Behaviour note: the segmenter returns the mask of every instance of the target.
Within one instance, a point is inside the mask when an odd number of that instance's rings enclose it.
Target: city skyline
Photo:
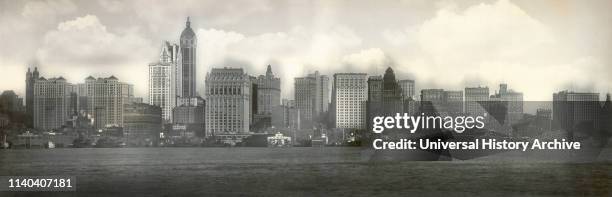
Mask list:
[[[0,196],[25,195],[121,196],[343,196],[350,195],[377,196],[413,195],[438,196],[517,196],[526,195],[609,196],[612,192],[612,35],[612,0],[213,0],[0,0],[0,127],[0,173],[8,176],[0,176]]]
[[[159,13],[161,19],[146,14],[147,9],[134,9],[139,15],[130,18],[132,4],[125,2],[100,1],[93,4],[67,1],[49,1],[2,2],[6,16],[0,24],[15,27],[0,30],[4,37],[11,37],[0,56],[3,74],[0,90],[13,90],[19,95],[25,95],[24,73],[34,59],[47,76],[63,76],[69,83],[75,83],[88,76],[116,76],[126,82],[134,85],[135,96],[147,98],[147,75],[133,73],[146,73],[150,63],[158,59],[158,51],[164,40],[178,43],[180,34],[185,26],[185,21],[189,16],[198,41],[196,65],[197,92],[203,96],[205,75],[213,68],[232,67],[244,68],[246,73],[256,76],[265,72],[267,64],[274,66],[278,77],[286,81],[281,85],[282,98],[294,99],[292,79],[317,71],[324,75],[351,71],[377,75],[389,66],[395,70],[398,79],[411,79],[417,82],[416,93],[421,89],[436,88],[455,90],[482,85],[490,87],[505,83],[524,93],[526,101],[552,100],[551,93],[567,89],[582,92],[600,92],[600,100],[610,89],[611,80],[604,75],[610,72],[610,40],[607,36],[612,28],[604,21],[612,15],[598,9],[582,9],[607,7],[610,2],[594,1],[587,3],[568,2],[548,4],[529,4],[519,1],[473,1],[457,3],[384,1],[376,6],[389,12],[386,17],[381,13],[374,13],[378,19],[367,19],[359,12],[370,6],[369,2],[339,2],[283,3],[257,2],[240,17],[232,17],[238,12],[230,10],[240,3],[207,2],[191,3],[187,6],[166,5],[162,2],[153,2],[149,7],[168,11]],[[491,28],[483,29],[462,25],[458,19],[483,23]],[[273,19],[275,26],[251,16],[282,16],[289,19]],[[317,15],[308,21],[300,17],[310,10]],[[564,10],[563,6],[575,6],[576,10]],[[50,14],[46,21],[40,19],[41,14]],[[217,5],[222,12],[210,10]],[[454,41],[445,43],[436,42],[436,38],[442,41]],[[564,32],[564,28],[570,28],[573,32]],[[496,33],[497,29],[503,29],[504,33]],[[443,38],[446,31],[451,38]],[[289,13],[278,10],[295,10]],[[202,14],[201,10],[209,10],[206,14]]]

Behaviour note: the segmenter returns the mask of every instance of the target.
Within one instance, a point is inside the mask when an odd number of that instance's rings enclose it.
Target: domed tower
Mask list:
[[[177,92],[180,97],[196,97],[196,58],[197,38],[194,32],[190,26],[190,19],[188,16],[186,23],[186,27],[182,32],[180,38],[180,44],[181,62],[178,69],[177,84]]]
[[[398,85],[396,80],[395,79],[395,75],[393,69],[390,67],[388,67],[385,72],[384,77],[383,76],[384,89],[389,90],[396,90]]]
[[[397,81],[396,80],[395,75],[393,70],[390,66],[385,72],[383,79],[383,97],[387,97],[389,99],[394,99],[392,100],[400,99],[401,97],[401,90]]]
[[[383,88],[382,92],[383,112],[386,114],[393,114],[397,112],[401,112],[402,106],[403,108],[402,101],[401,88],[396,80],[395,75],[393,70],[390,66],[389,68],[387,68],[383,77]]]
[[[271,68],[271,65],[268,65],[267,68],[266,73],[266,77],[270,77],[268,78],[274,77],[274,75]]]

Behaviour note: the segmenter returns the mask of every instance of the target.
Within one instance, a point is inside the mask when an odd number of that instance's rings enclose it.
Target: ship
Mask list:
[[[273,136],[267,137],[268,147],[290,147],[292,146],[292,142],[291,137],[285,136],[281,133],[279,133],[281,132],[277,133]]]

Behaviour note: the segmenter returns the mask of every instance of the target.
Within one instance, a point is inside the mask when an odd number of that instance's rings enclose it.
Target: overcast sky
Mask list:
[[[389,65],[393,68],[400,79],[406,78],[415,79],[418,88],[441,88],[460,91],[466,86],[489,86],[493,93],[501,82],[508,83],[509,87],[525,94],[525,101],[552,100],[552,92],[565,89],[605,93],[612,92],[612,14],[612,2],[605,0],[577,1],[551,0],[535,1],[529,0],[469,1],[392,0],[364,1],[353,0],[339,1],[276,0],[212,1],[155,1],[145,0],[123,1],[106,0],[94,1],[22,1],[0,0],[0,90],[12,89],[24,96],[26,68],[35,61],[44,77],[63,76],[73,83],[82,83],[87,76],[102,77],[113,75],[124,81],[135,85],[136,95],[147,98],[148,64],[158,60],[162,40],[177,41],[189,15],[198,38],[197,77],[197,91],[203,94],[205,74],[213,67],[243,67],[251,75],[265,74],[266,64],[272,64],[273,71],[281,77],[283,97],[293,99],[293,78],[318,70],[330,76],[337,72],[365,72],[372,75],[381,75]]]

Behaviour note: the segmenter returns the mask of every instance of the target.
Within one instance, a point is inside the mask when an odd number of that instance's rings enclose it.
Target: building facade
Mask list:
[[[567,137],[570,139],[574,138],[575,131],[581,129],[594,130],[598,129],[600,111],[599,98],[599,93],[576,92],[566,91],[563,91],[553,94],[553,123],[558,126],[567,133]]]
[[[305,77],[301,77],[295,78],[294,85],[294,96],[296,107],[299,109],[302,126],[302,128],[309,128],[315,125],[322,113],[328,112],[329,104],[329,77],[326,75],[320,75],[318,71],[314,73],[310,74]]]
[[[186,25],[185,29],[182,32],[180,38],[180,55],[177,57],[180,57],[180,65],[178,68],[178,72],[177,79],[179,83],[177,87],[178,96],[183,97],[196,97],[196,70],[197,38],[194,32],[190,26],[191,23],[189,18],[187,18]]]
[[[538,108],[536,112],[535,121],[536,127],[541,130],[546,131],[551,131],[552,127],[552,109]]]
[[[71,96],[75,90],[75,86],[69,83],[62,77],[46,79],[41,77],[34,82],[33,92],[34,104],[33,110],[34,128],[44,131],[48,131],[53,129],[57,129],[63,126],[70,117],[71,110]]]
[[[368,78],[368,99],[367,103],[368,119],[370,119],[375,116],[382,115],[383,93],[382,95],[383,89],[383,80],[382,76],[371,76],[369,77]],[[369,120],[368,123],[370,123]]]
[[[34,83],[40,78],[39,73],[36,66],[35,68],[34,66],[34,70],[35,71],[31,72],[29,67],[26,73],[26,117],[27,115],[26,122],[26,126],[31,127],[33,127],[34,115]]]
[[[514,90],[508,88],[507,84],[500,84],[499,91],[495,94],[490,96],[490,101],[499,101],[503,102],[506,107],[506,114],[504,123],[509,126],[513,125],[519,122],[523,117],[523,93],[514,91]]]
[[[441,89],[422,89],[421,92],[421,111],[428,113],[437,113],[443,116],[455,116],[459,115],[463,113],[463,91],[448,91]]]
[[[368,129],[371,129],[371,125],[373,117],[378,116],[395,116],[396,113],[404,113],[404,100],[402,94],[402,89],[400,85],[396,79],[393,69],[389,67],[385,72],[384,76],[370,76],[368,79],[368,84],[367,117],[367,121],[366,119]]]
[[[159,61],[163,63],[169,63],[176,67],[181,64],[181,60],[180,47],[179,45],[175,43],[171,43],[167,41],[163,41],[162,48],[160,54],[160,59]],[[178,69],[173,69],[176,70]]]
[[[205,91],[206,107],[205,119],[206,135],[214,137],[223,143],[236,143],[251,134],[249,129],[251,117],[251,81],[249,76],[244,72],[242,68],[214,68],[208,73],[205,81],[206,87]]]
[[[400,80],[398,81],[400,88],[401,86],[402,95],[403,99],[415,99],[415,81],[406,79],[407,80]]]
[[[465,90],[465,105],[464,109],[467,114],[474,116],[483,116],[486,112],[482,105],[484,103],[488,102],[489,100],[489,88],[487,87],[466,87]]]
[[[333,100],[332,104],[334,112],[335,128],[350,129],[365,129],[366,125],[366,103],[368,96],[367,74],[363,73],[336,73],[334,76],[332,95]]]
[[[125,105],[124,110],[124,122],[123,131],[129,145],[134,146],[151,146],[157,143],[162,127],[162,109],[158,106],[141,103],[134,103]]]
[[[444,91],[447,111],[452,116],[456,116],[464,113],[464,108],[463,110],[464,104],[464,96],[463,91],[459,91],[448,90]]]
[[[152,105],[159,106],[162,111],[162,118],[166,123],[170,123],[172,120],[172,110],[176,105],[176,94],[174,80],[174,70],[175,66],[171,63],[163,62],[159,62],[155,63],[149,64],[149,104]]]
[[[271,115],[274,107],[280,105],[281,100],[280,99],[281,91],[280,87],[281,81],[280,83],[280,78],[275,77],[272,71],[271,65],[267,65],[266,75],[261,75],[256,79],[257,89],[257,114],[267,115]]]
[[[300,127],[299,110],[295,105],[295,100],[290,100],[284,99],[281,105],[274,107],[272,119],[272,126],[279,129],[284,129],[295,130]]]
[[[116,77],[112,76],[105,78],[95,78],[90,76],[85,79],[85,83],[78,84],[78,90],[80,110],[85,112],[90,117],[94,118],[94,128],[99,129],[109,126],[123,126],[123,119],[124,105],[130,103],[130,101],[133,96],[133,85],[121,82]]]
[[[275,77],[272,71],[271,65],[267,65],[266,75],[261,75],[256,78],[252,77],[253,83],[253,88],[252,97],[254,97],[252,101],[254,107],[252,111],[253,115],[252,129],[256,132],[263,130],[272,126],[271,120],[274,107],[279,106],[280,104],[281,91],[280,86],[280,78]]]
[[[205,101],[199,97],[191,98],[191,102],[184,102],[179,106],[175,107],[172,111],[173,115],[173,124],[172,128],[181,128],[177,130],[184,133],[182,133],[177,136],[189,136],[206,137],[205,128]]]

